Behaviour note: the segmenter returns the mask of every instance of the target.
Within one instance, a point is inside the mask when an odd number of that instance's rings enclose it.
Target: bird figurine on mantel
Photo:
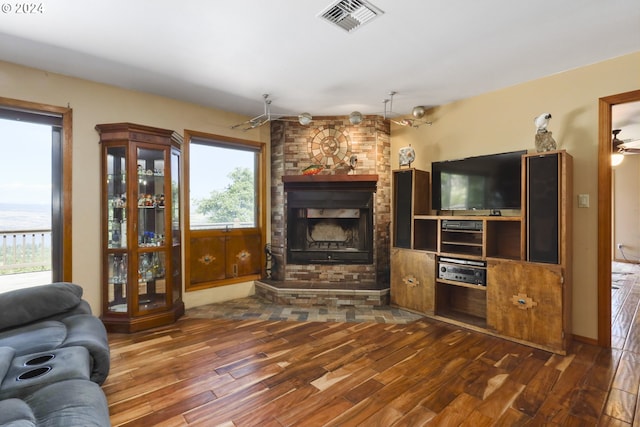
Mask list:
[[[549,113],[543,113],[534,118],[534,123],[536,128],[535,143],[536,148],[537,152],[543,152],[556,150],[557,146],[556,142],[552,136],[552,132],[548,131],[547,129],[549,121],[553,116]]]
[[[302,170],[302,175],[314,175],[318,174],[323,171],[326,167],[326,166],[318,164],[313,164],[303,169]]]

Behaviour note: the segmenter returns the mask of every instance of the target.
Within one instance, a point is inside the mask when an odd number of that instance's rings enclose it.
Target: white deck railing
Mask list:
[[[38,230],[14,230],[0,231],[0,274],[8,274],[51,270],[51,229],[40,229]]]

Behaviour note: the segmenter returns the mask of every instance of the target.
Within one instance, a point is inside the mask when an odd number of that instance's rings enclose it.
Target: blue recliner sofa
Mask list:
[[[82,288],[76,284],[61,282],[0,293],[0,427],[10,426],[21,427],[25,426],[70,427],[110,426],[108,407],[105,396],[100,386],[106,380],[110,366],[110,355],[106,331],[101,321],[93,315],[87,302],[82,299]]]

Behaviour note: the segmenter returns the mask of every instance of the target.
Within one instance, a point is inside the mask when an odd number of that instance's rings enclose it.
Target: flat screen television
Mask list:
[[[455,160],[432,162],[432,209],[440,211],[464,211],[487,210],[497,213],[501,210],[521,209],[521,167],[522,155],[526,154],[526,150],[472,157]]]

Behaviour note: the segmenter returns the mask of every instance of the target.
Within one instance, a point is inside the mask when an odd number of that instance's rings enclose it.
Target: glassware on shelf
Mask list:
[[[128,278],[127,277],[127,254],[109,254],[109,266],[108,271],[109,275],[108,280],[108,310],[112,312],[126,312],[127,308],[127,298],[126,291]]]

